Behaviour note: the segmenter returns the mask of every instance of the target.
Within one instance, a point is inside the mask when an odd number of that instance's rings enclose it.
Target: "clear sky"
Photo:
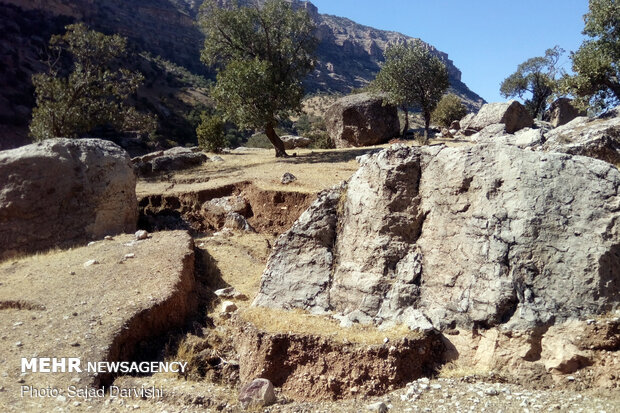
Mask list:
[[[566,69],[570,69],[569,51],[576,51],[584,38],[581,33],[584,25],[583,16],[588,10],[588,0],[424,0],[310,0],[318,7],[319,12],[348,18],[362,24],[385,30],[397,31],[409,36],[420,38],[446,53],[462,73],[462,80],[474,91],[490,102],[507,100],[499,95],[499,86],[503,79],[515,71],[518,65],[529,58],[544,55],[545,50],[559,44],[567,52],[560,61]]]

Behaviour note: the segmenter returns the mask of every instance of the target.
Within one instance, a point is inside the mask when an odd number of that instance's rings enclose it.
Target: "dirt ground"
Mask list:
[[[209,162],[195,169],[139,181],[137,189],[139,199],[153,197],[186,198],[188,206],[205,200],[190,194],[218,194],[219,188],[234,188],[223,192],[251,194],[256,198],[252,203],[256,232],[216,230],[191,231],[192,240],[182,231],[157,231],[148,240],[133,242],[133,235],[124,235],[67,251],[54,251],[0,263],[0,370],[0,411],[64,411],[233,412],[242,411],[237,399],[240,382],[239,355],[234,347],[239,323],[250,322],[262,331],[273,333],[290,331],[301,334],[316,334],[327,340],[371,346],[381,345],[407,333],[356,327],[344,332],[333,319],[303,313],[256,309],[249,306],[259,288],[261,275],[276,238],[283,228],[271,229],[268,221],[256,217],[276,214],[270,197],[278,193],[303,193],[303,202],[310,202],[317,192],[349,178],[358,168],[356,157],[381,148],[324,151],[296,150],[297,157],[277,160],[269,150],[242,150],[221,154],[222,162]],[[299,400],[276,388],[278,401],[275,405],[253,411],[276,412],[352,412],[381,411],[380,402],[394,412],[478,412],[533,412],[546,411],[611,412],[620,411],[619,388],[597,388],[579,374],[559,376],[556,380],[541,382],[518,380],[489,371],[480,371],[448,366],[431,377],[413,380],[402,387],[379,396],[369,397],[362,394],[342,400]],[[111,342],[128,327],[144,334],[126,342],[136,352],[130,358],[188,361],[193,368],[186,374],[157,373],[151,376],[117,376],[112,384],[120,388],[153,389],[155,396],[116,397],[112,394],[86,398],[61,396],[23,399],[19,394],[22,385],[46,386],[50,384],[36,374],[20,374],[19,358],[61,353],[99,359],[109,358]],[[174,320],[161,324],[165,338],[147,332],[158,327],[153,321],[130,324],[138,315],[156,308],[159,321],[178,313],[182,302],[173,300],[176,291],[198,306],[189,323],[179,328],[170,328]],[[233,316],[221,312],[222,301],[212,291],[231,286],[241,294],[232,300],[238,308]],[[301,197],[289,196],[277,208],[291,209],[286,225],[303,211]],[[95,377],[53,376],[58,386],[95,384]],[[191,255],[195,297],[181,281],[189,255]],[[280,178],[284,172],[292,172],[299,180],[289,185],[281,184]],[[609,351],[610,369],[620,368],[616,351]],[[98,260],[99,264],[83,266],[90,259]],[[191,312],[191,304],[181,312]]]

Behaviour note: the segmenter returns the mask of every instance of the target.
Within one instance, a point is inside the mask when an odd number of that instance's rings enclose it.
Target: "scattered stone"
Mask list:
[[[400,129],[397,108],[392,105],[385,105],[382,98],[365,93],[361,93],[340,98],[325,112],[325,120],[328,132],[336,148],[358,147],[376,145],[386,143],[393,137],[399,135]]]
[[[149,233],[145,230],[138,230],[135,234],[135,239],[138,240],[144,240],[148,238],[149,237]]]
[[[235,312],[238,308],[236,304],[234,302],[230,301],[224,301],[221,306],[221,312],[224,313],[231,313]]]
[[[366,409],[369,411],[379,413],[386,413],[389,411],[388,407],[385,403],[380,401],[366,406]]]
[[[19,341],[15,343],[15,346],[18,347],[22,347],[23,345],[24,344],[20,341]]]
[[[292,174],[288,172],[284,173],[281,179],[281,183],[286,185],[291,183],[297,180],[297,178]]]
[[[104,237],[104,240],[111,241],[115,239],[112,236],[108,235]]]
[[[214,294],[219,297],[221,298],[230,299],[247,299],[247,297],[232,287],[227,287],[229,288],[220,289],[215,291]]]
[[[14,326],[17,327],[15,326],[19,326],[23,325],[23,322],[19,321],[21,322],[16,322],[12,325]]]
[[[92,266],[95,265],[99,264],[99,260],[98,262],[96,259],[92,259],[87,261],[83,264],[84,269]]]
[[[235,220],[236,215],[231,215],[231,213],[239,215],[243,217],[249,216],[251,210],[249,202],[242,196],[237,195],[236,195],[212,199],[203,203],[201,207],[200,212],[205,224],[214,229],[219,229],[223,228],[227,220]],[[228,222],[233,228],[236,226],[234,222]],[[242,227],[246,227],[243,223]],[[239,229],[243,228],[235,228]]]
[[[226,215],[226,219],[224,223],[223,229],[227,230],[249,232],[256,232],[254,228],[252,227],[244,216],[238,213],[234,212],[230,212]]]
[[[277,401],[273,385],[269,380],[262,378],[257,378],[242,387],[239,393],[238,399],[244,409],[251,407],[264,407],[275,403]]]
[[[210,157],[211,162],[224,162],[224,160],[221,156],[217,155]]]
[[[124,255],[124,259],[131,259],[135,258],[135,254],[133,253],[129,253]]]
[[[499,391],[497,389],[493,388],[488,388],[484,391],[484,395],[485,394],[489,396],[495,396],[499,395]]]

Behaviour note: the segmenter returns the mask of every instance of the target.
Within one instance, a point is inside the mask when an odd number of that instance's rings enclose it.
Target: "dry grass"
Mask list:
[[[313,193],[335,185],[351,176],[359,168],[355,158],[376,148],[361,148],[344,150],[317,150],[299,149],[288,152],[297,153],[297,157],[285,158],[275,158],[273,150],[251,150],[234,152],[220,155],[225,162],[208,162],[199,167],[190,170],[182,171],[156,179],[140,180],[136,189],[138,197],[162,193],[173,194],[218,187],[231,184],[250,181],[260,188],[267,190],[280,190]],[[298,178],[296,182],[284,186],[280,181],[284,172],[290,172]]]
[[[420,333],[411,331],[407,326],[400,325],[388,330],[380,330],[371,325],[362,325],[356,324],[349,328],[342,328],[337,320],[326,316],[314,315],[299,309],[289,310],[273,309],[261,307],[249,307],[239,313],[243,319],[250,322],[260,329],[272,333],[286,332],[319,336],[338,341],[348,340],[349,342],[370,345],[383,343],[385,338],[396,340],[406,337],[418,337]]]
[[[485,369],[478,367],[466,365],[458,362],[458,361],[449,362],[442,366],[439,372],[439,377],[444,378],[458,378],[474,376],[483,377],[487,376],[492,372],[488,369]]]
[[[243,234],[235,233],[230,235],[210,237],[196,240],[196,246],[204,244],[203,248],[212,259],[219,273],[214,276],[221,278],[219,286],[229,285],[251,298],[258,292],[261,276],[270,252],[267,241],[273,244],[273,236],[266,234]]]

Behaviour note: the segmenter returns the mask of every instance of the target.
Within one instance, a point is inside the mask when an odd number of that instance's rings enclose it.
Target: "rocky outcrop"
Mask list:
[[[550,106],[546,115],[546,118],[551,124],[554,128],[566,124],[574,119],[579,116],[583,116],[586,114],[579,111],[571,104],[572,100],[567,98],[559,98],[553,102]]]
[[[615,165],[620,165],[620,106],[606,115],[598,118],[592,119],[585,117],[579,117],[564,125],[552,130],[546,134],[546,142],[541,149],[546,151],[561,152],[577,155],[582,155],[603,160]]]
[[[538,128],[523,128],[513,134],[507,133],[504,124],[499,123],[487,126],[480,131],[468,137],[469,141],[477,143],[495,143],[516,146],[522,148],[536,148],[543,144],[545,141],[544,129]]]
[[[336,148],[357,147],[375,145],[388,142],[391,137],[398,136],[400,126],[396,106],[384,104],[383,98],[364,93],[344,97],[336,101],[326,112],[325,119],[327,130]]]
[[[475,116],[461,120],[460,125],[463,129],[462,133],[467,136],[478,132],[491,125],[498,124],[504,124],[506,132],[511,134],[521,129],[534,126],[534,120],[522,104],[514,100],[507,102],[493,103],[485,104]]]
[[[159,173],[175,171],[187,169],[200,165],[208,160],[208,157],[203,153],[199,151],[181,147],[176,147],[165,151],[158,151],[139,157],[133,158],[132,161],[137,174],[140,176],[148,176]]]
[[[620,276],[620,234],[618,224],[620,212],[620,172],[611,165],[590,158],[524,150],[512,146],[490,144],[457,148],[435,147],[420,148],[397,147],[361,159],[361,167],[345,187],[325,192],[276,243],[262,278],[260,291],[253,305],[286,308],[302,308],[316,313],[333,312],[358,321],[386,325],[403,322],[413,328],[426,329],[430,322],[437,329],[451,326],[486,327],[503,324],[511,328],[547,325],[559,321],[608,311],[619,306]]]
[[[53,139],[0,153],[0,182],[4,183],[0,191],[0,249],[5,256],[20,251],[26,252],[37,251],[102,238],[106,235],[135,231],[137,220],[136,179],[127,153],[109,141],[90,139],[79,140],[63,139]]]

